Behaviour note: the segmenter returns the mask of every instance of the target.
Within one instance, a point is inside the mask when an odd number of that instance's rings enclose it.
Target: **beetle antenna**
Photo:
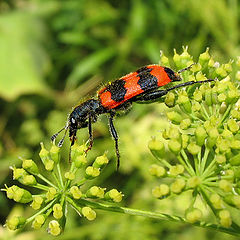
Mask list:
[[[189,66],[185,68],[181,69],[177,72],[179,74],[190,69],[192,66],[196,64],[197,63],[194,63]]]
[[[69,126],[68,122],[65,127],[64,126],[65,131],[63,136],[61,140],[59,141],[58,146],[58,147],[62,147],[62,145],[63,145],[66,134],[69,127]]]
[[[55,134],[51,136],[51,141],[54,142],[57,137],[66,127],[67,126],[64,127],[56,133]]]

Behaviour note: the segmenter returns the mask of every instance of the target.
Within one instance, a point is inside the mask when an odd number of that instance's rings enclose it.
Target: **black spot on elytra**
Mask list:
[[[145,66],[140,68],[136,71],[139,75],[139,73],[146,72],[151,72],[152,68],[147,68],[149,67]]]
[[[124,99],[125,93],[126,95],[127,89],[123,86],[125,85],[125,81],[120,79],[118,80],[117,80],[113,82],[108,86],[106,90],[110,92],[111,94],[111,99],[117,102],[123,101]]]
[[[166,72],[168,76],[171,80],[175,79],[175,72],[171,69],[167,67],[164,67],[164,71]]]
[[[151,90],[157,88],[158,88],[158,79],[154,76],[148,71],[143,71],[141,72],[137,75],[140,79],[139,78],[138,83],[143,91]],[[151,72],[151,69],[150,70]]]

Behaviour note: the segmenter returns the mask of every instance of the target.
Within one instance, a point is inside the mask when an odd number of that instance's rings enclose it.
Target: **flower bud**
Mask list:
[[[49,152],[50,154],[51,159],[56,163],[59,163],[60,157],[60,147],[59,147],[54,144],[52,144],[52,146]]]
[[[81,155],[80,155],[76,157],[75,158],[74,162],[76,167],[79,168],[81,168],[86,165],[87,161],[87,159],[85,155],[85,154]]]
[[[199,59],[199,61],[200,65],[205,66],[207,65],[211,57],[210,56],[209,52],[209,48],[206,48],[206,51],[204,53],[200,54]]]
[[[169,140],[168,145],[169,150],[175,154],[178,154],[181,150],[181,143],[178,141],[174,139],[170,139],[172,140]]]
[[[22,164],[22,168],[29,172],[30,173],[34,175],[35,175],[39,174],[39,170],[36,164],[33,160],[29,159],[30,160],[23,160]]]
[[[165,104],[170,108],[175,106],[176,98],[175,94],[173,92],[169,91],[166,95],[165,100]]]
[[[181,60],[180,56],[176,51],[176,49],[174,49],[174,53],[173,60],[177,67],[180,68],[181,66]]]
[[[48,229],[48,233],[54,236],[58,236],[61,232],[61,230],[59,222],[55,220],[53,220],[49,222]]]
[[[192,107],[192,111],[195,112],[199,112],[201,109],[201,105],[197,102],[193,102]]]
[[[64,175],[66,179],[70,180],[74,180],[75,178],[75,174],[72,172],[66,172]]]
[[[53,209],[53,214],[54,218],[58,219],[62,218],[63,214],[63,210],[61,205],[58,203],[56,204],[54,204]]]
[[[212,128],[210,129],[209,129],[208,133],[207,144],[208,148],[212,148],[216,143],[217,139],[219,135],[218,130],[216,128]]]
[[[202,91],[201,91],[198,89],[196,89],[193,94],[193,99],[198,102],[201,102],[202,100],[202,95],[203,95]]]
[[[36,210],[40,209],[44,199],[42,198],[44,197],[38,196],[34,196],[33,199],[33,201],[30,206],[35,210]]]
[[[190,177],[187,182],[187,186],[190,188],[194,188],[198,187],[201,183],[201,179],[197,176],[192,176],[194,177]]]
[[[46,215],[41,214],[37,216],[36,216],[32,224],[32,228],[36,229],[36,230],[41,228],[43,224],[44,224],[46,219],[45,216]]]
[[[164,55],[163,51],[160,51],[160,63],[159,64],[163,66],[170,66],[168,58]]]
[[[227,91],[227,96],[226,103],[228,103],[228,104],[237,102],[237,101],[239,98],[239,91],[236,89],[231,89]]]
[[[222,209],[224,205],[223,206],[223,202],[220,196],[216,193],[212,194],[211,194],[210,198],[210,202],[212,203],[214,208],[217,209]]]
[[[70,192],[74,199],[80,199],[82,197],[82,193],[80,189],[76,186],[72,186],[70,189]]]
[[[205,96],[205,103],[209,106],[211,106],[213,104],[212,99],[212,89],[208,89],[206,90],[204,96],[205,94],[204,98]]]
[[[156,140],[156,138],[154,137],[149,141],[148,146],[148,147],[153,155],[154,156],[157,158],[161,158],[165,157],[165,148],[164,144],[160,141]]]
[[[100,175],[100,170],[97,168],[90,166],[86,168],[85,173],[85,177],[88,179],[92,179]]]
[[[184,166],[179,164],[178,164],[174,166],[171,166],[169,169],[169,174],[173,176],[177,176],[178,175],[183,174],[184,170]]]
[[[105,194],[105,199],[107,200],[111,200],[115,202],[118,202],[122,201],[123,194],[117,190],[116,189],[112,189]]]
[[[165,184],[160,184],[162,185],[158,186],[153,189],[152,190],[152,195],[157,198],[162,198],[168,196],[170,192],[169,186]]]
[[[167,117],[172,123],[176,124],[180,124],[180,123],[183,119],[183,117],[178,113],[174,111],[170,111],[172,112],[168,112],[166,113]]]
[[[6,189],[7,197],[10,199],[12,199],[17,202],[22,203],[28,203],[32,201],[32,196],[30,192],[26,190],[15,185],[12,186]]]
[[[85,144],[83,145],[78,145],[76,141],[73,146],[71,148],[71,159],[74,163],[75,162],[75,158],[79,156],[79,155],[83,155],[85,154],[85,150],[87,149]]]
[[[240,140],[233,139],[230,144],[231,149],[238,150],[240,150]]]
[[[223,179],[224,180],[220,180],[219,183],[219,189],[220,187],[223,191],[227,192],[231,192],[232,190],[232,183],[228,181]]]
[[[201,150],[201,147],[195,143],[193,142],[191,142],[187,147],[187,149],[189,152],[190,153],[193,155],[197,155]]]
[[[224,66],[221,66],[215,69],[217,70],[215,71],[219,79],[220,78],[221,79],[226,77],[228,75],[227,71],[222,67]]]
[[[202,68],[201,64],[197,63],[198,64],[194,64],[191,68],[191,70],[193,73],[201,71]]]
[[[184,119],[183,119],[180,124],[180,128],[184,130],[188,129],[191,125],[191,120],[188,118]]]
[[[23,217],[19,216],[15,216],[11,218],[6,221],[6,225],[8,228],[8,229],[12,230],[16,230],[23,227],[25,225],[26,221],[27,220]]]
[[[187,148],[190,138],[189,135],[185,134],[182,134],[181,138],[182,136],[182,147],[183,149]]]
[[[94,210],[89,207],[84,207],[83,206],[82,211],[83,216],[87,218],[87,219],[91,221],[95,219],[96,217],[96,212]]]
[[[192,209],[188,209],[185,214],[186,220],[191,223],[195,223],[201,220],[202,216],[202,213],[200,209],[194,208],[190,208]]]
[[[215,159],[218,164],[224,164],[226,162],[226,158],[225,155],[223,155],[217,154],[219,155],[215,155]]]
[[[87,197],[96,198],[103,198],[104,196],[104,190],[106,190],[97,186],[92,186],[87,192],[87,194],[86,192]]]
[[[171,184],[170,188],[171,192],[176,193],[174,194],[178,194],[182,192],[186,184],[184,179],[180,178],[178,178]]]
[[[156,164],[152,164],[149,170],[149,171],[152,176],[161,177],[165,176],[166,175],[166,171],[165,168]]]
[[[240,120],[240,111],[235,109],[231,111],[231,113],[232,117],[238,120]]]
[[[22,168],[14,168],[16,167],[12,168],[13,172],[13,178],[14,180],[18,180],[18,181],[23,178],[23,177],[27,175],[27,172]]]
[[[49,187],[49,189],[47,193],[46,194],[47,200],[50,201],[54,199],[57,193],[57,190],[53,187]]]
[[[106,165],[107,165],[109,161],[105,153],[104,155],[100,156],[97,157],[94,162],[92,166],[98,168],[102,168]]]
[[[223,227],[227,227],[227,228],[231,226],[232,222],[231,216],[229,211],[227,210],[222,210],[220,211],[219,212],[220,223]]]
[[[48,160],[50,160],[49,153],[49,151],[45,149],[43,142],[41,142],[40,145],[41,145],[41,149],[39,153],[39,155],[44,165],[46,164],[44,163]]]
[[[37,184],[36,178],[32,175],[27,175],[23,177],[21,183],[28,186],[33,186]]]
[[[239,166],[240,164],[240,153],[237,154],[233,157],[229,159],[230,164],[233,166]]]
[[[203,128],[205,127],[199,126],[197,128],[196,126],[195,132],[196,144],[200,146],[203,146],[205,142],[206,136],[207,138],[207,133],[205,129]]]
[[[227,121],[227,125],[229,129],[232,133],[237,133],[239,130],[239,126],[235,120],[234,119],[230,119]]]
[[[221,134],[222,137],[228,140],[232,140],[233,139],[233,135],[231,131],[227,129],[224,129],[222,133]]]
[[[183,94],[180,93],[178,97],[177,103],[179,104],[179,105],[183,110],[184,111],[188,113],[191,113],[192,111],[192,106],[190,100],[187,95]],[[183,117],[179,114],[181,118]]]

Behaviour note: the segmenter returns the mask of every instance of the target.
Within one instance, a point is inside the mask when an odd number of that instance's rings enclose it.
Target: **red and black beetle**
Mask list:
[[[180,81],[182,80],[179,74],[184,71],[190,69],[192,65],[177,72],[175,72],[170,68],[158,65],[149,65],[140,68],[136,71],[128,74],[108,84],[97,92],[97,97],[89,99],[75,107],[69,116],[66,126],[51,137],[52,141],[54,141],[60,132],[65,129],[65,134],[58,144],[60,148],[62,145],[67,131],[69,128],[69,135],[72,147],[76,139],[76,134],[78,129],[84,128],[88,127],[89,135],[89,146],[87,150],[91,149],[93,144],[92,123],[97,122],[98,115],[105,114],[109,114],[109,125],[110,131],[114,139],[117,158],[118,160],[117,167],[119,167],[120,161],[120,155],[118,145],[118,135],[113,123],[113,118],[118,111],[127,108],[134,102],[156,101],[170,91],[182,87],[199,83],[211,82],[214,79],[210,79],[202,81],[192,81],[179,84],[168,89],[158,89],[161,87],[171,82]]]

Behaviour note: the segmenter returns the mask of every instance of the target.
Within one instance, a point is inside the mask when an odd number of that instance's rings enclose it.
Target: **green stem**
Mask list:
[[[201,105],[201,109],[203,114],[205,118],[205,120],[208,120],[209,118],[209,116],[204,105],[203,104],[199,104]]]
[[[87,205],[96,209],[99,209],[107,211],[123,213],[131,215],[140,216],[157,219],[160,220],[164,220],[181,223],[188,223],[185,218],[177,216],[165,214],[166,213],[160,213],[154,212],[135,209],[123,207],[121,207],[113,205],[109,205],[101,203],[89,201],[81,199],[80,201],[79,199],[79,203],[82,203],[83,205]],[[234,229],[230,228],[225,228],[221,226],[214,224],[202,222],[197,222],[199,223],[195,223],[192,225],[204,228],[211,229],[227,233],[233,235],[237,235],[239,237],[240,233]],[[73,207],[79,207],[76,202],[71,199],[74,203]]]
[[[47,179],[42,175],[40,173],[36,175],[38,176],[36,177],[38,177],[49,185],[55,188],[57,188],[57,186],[55,185]]]
[[[61,185],[59,180],[55,172],[52,172],[52,174],[57,184],[59,189],[61,189]]]
[[[49,190],[49,187],[38,183],[32,187],[37,188],[42,190],[47,191]]]
[[[58,199],[55,199],[52,201],[46,206],[31,217],[26,220],[26,223],[28,223],[34,220],[36,216],[37,216],[43,213],[48,210],[48,209],[52,207],[52,206],[56,201]]]
[[[184,150],[182,148],[181,152],[182,156],[184,160],[184,161],[182,159],[180,155],[180,157],[182,161],[185,162],[186,166],[187,164],[187,168],[189,172],[189,173],[191,176],[195,176],[196,175],[194,170],[189,162],[189,160]],[[180,161],[179,157],[178,158]]]
[[[201,168],[200,173],[203,174],[206,164],[209,152],[210,152],[209,148],[205,148],[204,155],[202,159],[202,163],[201,161],[200,166]]]
[[[63,189],[64,185],[63,180],[61,172],[60,164],[58,162],[57,165],[57,169],[59,177],[60,183]]]
[[[229,105],[222,118],[221,121],[218,126],[221,126],[224,121],[227,117],[232,108],[232,104],[230,105]]]

